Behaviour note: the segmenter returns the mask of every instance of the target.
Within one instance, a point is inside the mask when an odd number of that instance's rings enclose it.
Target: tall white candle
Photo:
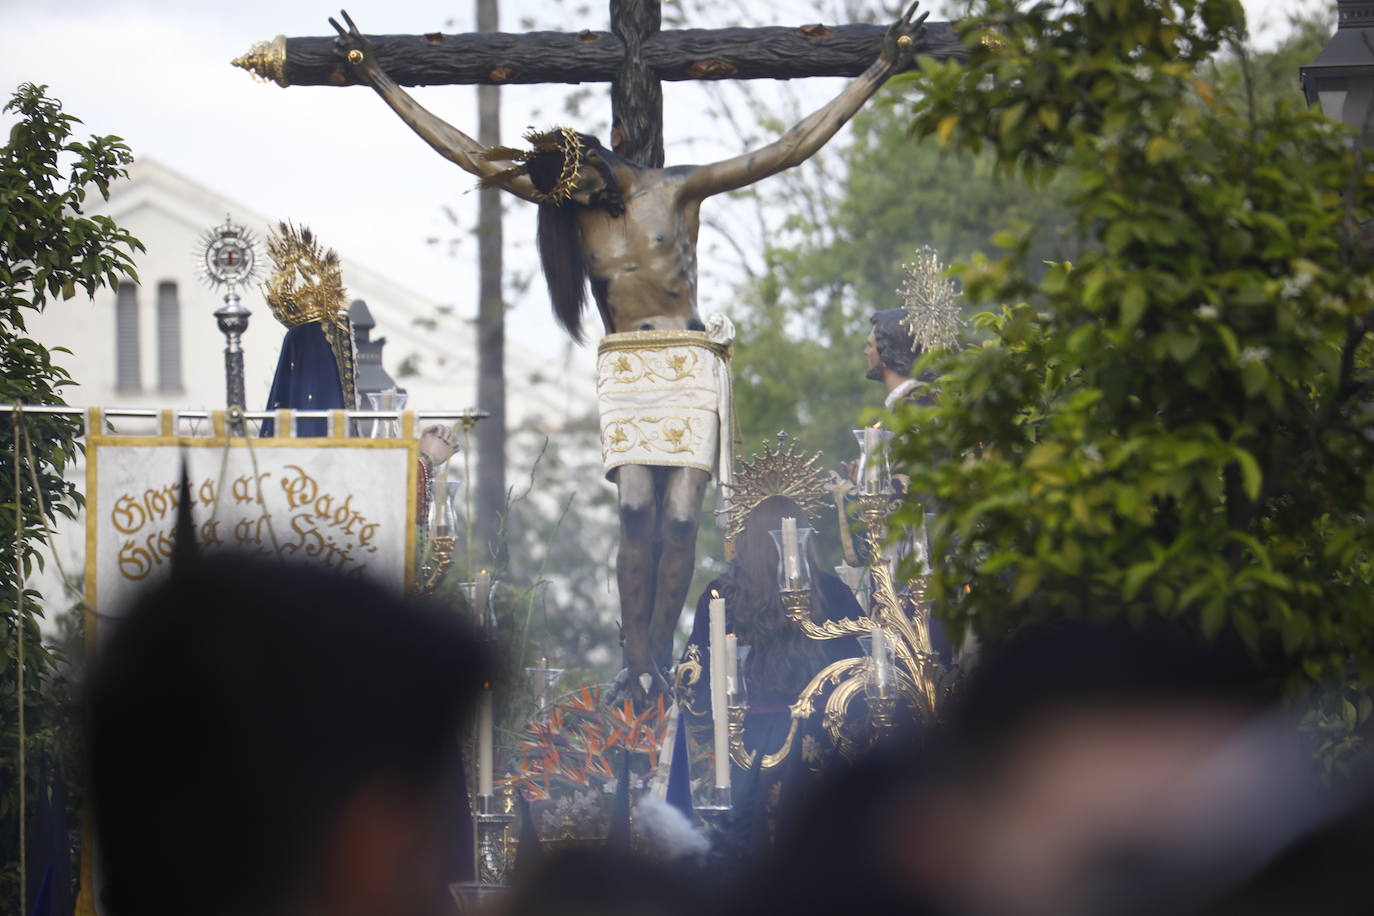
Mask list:
[[[864,434],[865,471],[864,479],[865,489],[869,492],[875,492],[879,486],[879,456],[880,430],[876,427],[865,427]]]
[[[541,657],[537,668],[538,684],[538,708],[542,710],[547,707],[548,703],[549,679],[549,669],[547,657]]]
[[[882,627],[875,624],[871,629],[871,649],[874,665],[874,684],[881,690],[888,686],[890,676],[886,635]]]
[[[491,586],[491,580],[490,573],[486,570],[480,570],[477,576],[476,597],[476,612],[479,629],[485,630],[490,624],[490,614],[489,610]]]
[[[784,569],[784,578],[788,588],[799,588],[800,572],[800,562],[798,545],[797,522],[796,518],[784,517],[782,521],[782,534]]]
[[[488,796],[493,795],[493,750],[494,732],[492,692],[488,684],[481,693],[479,704],[478,731],[478,794]]]
[[[726,695],[725,671],[726,641],[725,601],[714,593],[709,605],[709,635],[711,703],[713,722],[713,738],[715,786],[727,788],[731,785],[728,728],[728,705]]]
[[[675,700],[669,707],[663,740],[658,752],[658,759],[651,791],[652,795],[660,800],[666,798],[667,787],[670,780],[677,731],[680,726],[679,718],[680,712],[678,704]]]

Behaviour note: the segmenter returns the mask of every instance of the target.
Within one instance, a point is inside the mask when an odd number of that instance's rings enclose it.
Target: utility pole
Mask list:
[[[477,334],[477,404],[491,415],[477,427],[477,470],[475,515],[476,536],[486,551],[483,563],[504,566],[504,546],[500,541],[501,517],[506,508],[506,393],[504,371],[503,235],[501,189],[494,187],[479,190],[478,245],[479,279]],[[478,141],[487,147],[500,144],[500,98],[498,85],[478,85]],[[499,0],[476,0],[476,27],[478,33],[496,33],[499,28]]]

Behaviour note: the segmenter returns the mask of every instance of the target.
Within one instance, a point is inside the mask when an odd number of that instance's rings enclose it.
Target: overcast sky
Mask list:
[[[6,95],[22,81],[43,83],[94,133],[122,135],[138,156],[150,157],[270,216],[306,223],[346,258],[359,261],[466,315],[475,314],[475,244],[468,236],[476,211],[471,178],[425,147],[367,88],[288,88],[256,82],[227,63],[261,38],[329,34],[330,3],[295,0],[234,0],[224,3],[153,0],[0,0],[0,90]],[[348,0],[349,13],[366,33],[469,31],[473,28],[472,0]],[[700,114],[707,108],[699,88],[669,82],[665,87],[667,158],[670,162],[707,161],[735,150],[717,141],[724,131]],[[561,121],[565,88],[515,87],[503,89],[503,135],[514,138],[526,125]],[[579,17],[577,0],[558,8],[535,0],[502,0],[502,28],[514,32],[532,10],[545,28],[606,28],[605,3],[592,0]],[[524,344],[552,356],[562,350],[564,341],[547,314],[547,301],[538,285],[516,305],[509,326]],[[475,133],[475,92],[470,86],[416,90],[419,100],[464,130]],[[1293,7],[1323,6],[1323,0],[1247,0],[1252,32],[1261,45],[1277,40]],[[532,208],[515,203],[507,228],[508,259],[516,268],[532,268]],[[702,311],[728,310],[729,275],[702,263]],[[768,5],[777,24],[800,24],[817,19],[811,0],[776,0]],[[842,80],[810,80],[803,90],[819,104],[836,91]],[[461,238],[455,256],[425,241],[430,237]],[[723,2],[718,20],[693,23],[703,28],[724,25],[736,6]],[[609,103],[601,92],[591,117],[609,120]],[[443,215],[446,206],[458,216],[456,227]]]

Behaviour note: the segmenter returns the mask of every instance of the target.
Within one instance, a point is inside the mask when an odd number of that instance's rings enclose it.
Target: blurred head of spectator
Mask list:
[[[400,597],[362,579],[239,556],[219,556],[187,566],[140,597],[102,648],[88,685],[88,750],[102,902],[110,916],[199,913],[220,916],[273,913],[388,914],[437,912],[447,898],[443,861],[446,799],[461,726],[487,672],[482,651],[452,612]]]

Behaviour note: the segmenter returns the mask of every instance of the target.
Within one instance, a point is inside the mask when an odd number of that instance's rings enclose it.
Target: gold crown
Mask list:
[[[523,138],[534,147],[527,151],[503,146],[491,147],[484,152],[483,158],[489,161],[513,161],[519,164],[482,178],[479,182],[480,187],[490,187],[502,184],[512,177],[528,174],[528,162],[540,154],[557,151],[563,155],[562,170],[553,188],[548,193],[536,190],[532,195],[538,202],[561,203],[571,198],[579,171],[585,160],[585,147],[578,133],[569,127],[556,127],[542,132],[529,128]]]
[[[798,450],[795,440],[790,441],[785,432],[778,432],[778,447],[773,448],[765,440],[762,452],[753,456],[751,460],[739,460],[733,483],[728,485],[730,504],[726,512],[729,521],[725,538],[732,541],[744,530],[749,515],[769,497],[784,496],[795,502],[808,518],[816,518],[822,507],[825,474],[818,466],[821,452],[808,456]]]
[[[944,267],[936,250],[928,245],[918,249],[913,263],[903,265],[905,276],[903,286],[896,291],[903,300],[906,313],[901,320],[913,339],[913,349],[920,348],[922,352],[956,349],[958,341],[958,334],[964,323],[959,306],[960,296],[953,282],[943,277]]]
[[[346,316],[346,292],[342,284],[340,260],[334,249],[322,249],[317,239],[307,227],[297,227],[283,220],[267,237],[267,250],[275,265],[275,270],[264,286],[264,295],[275,318],[287,327],[291,328],[317,321],[333,324]]]

